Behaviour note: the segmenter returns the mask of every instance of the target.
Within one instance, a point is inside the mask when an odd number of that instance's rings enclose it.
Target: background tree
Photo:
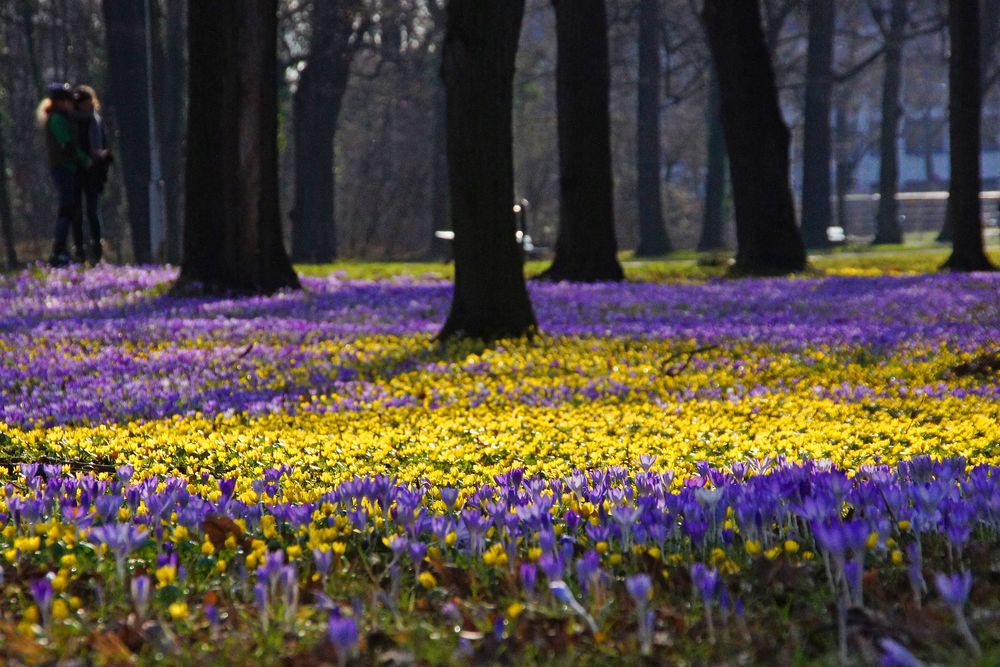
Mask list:
[[[639,0],[638,17],[638,70],[636,148],[637,190],[639,241],[635,251],[636,256],[647,257],[664,255],[672,250],[662,214],[661,179],[660,87],[662,73],[660,47],[660,0]]]
[[[192,2],[188,9],[189,60],[190,64],[184,243],[184,258],[177,288],[212,291],[269,292],[299,284],[282,245],[277,168],[277,8],[275,0],[220,0],[212,3]]]
[[[802,239],[808,249],[828,246],[827,229],[832,223],[831,190],[831,102],[833,87],[834,32],[836,23],[836,4],[830,0],[808,0],[808,49],[806,69],[803,152],[802,207]]]
[[[118,172],[123,180],[128,203],[128,215],[133,259],[140,263],[152,262],[149,216],[149,185],[150,173],[149,150],[149,120],[146,102],[147,60],[146,56],[144,3],[136,0],[101,0],[105,26],[107,58],[110,85],[107,101],[116,120],[118,131],[116,138],[122,167]]]
[[[718,83],[713,64],[709,61],[709,90],[705,112],[705,121],[708,126],[708,136],[706,144],[707,163],[705,182],[705,197],[703,210],[702,229],[697,248],[700,252],[721,250],[726,247],[725,236],[727,185],[726,167],[727,161],[725,141],[720,112]]]
[[[361,37],[354,29],[361,9],[359,0],[339,0],[313,3],[310,25],[312,33],[309,57],[305,61],[294,97],[294,204],[290,214],[292,225],[292,257],[296,262],[332,262],[337,256],[334,201],[336,189],[334,174],[334,141],[343,99],[349,81],[351,64]]]
[[[447,9],[447,24],[441,64],[446,94],[447,142],[452,224],[454,230],[455,288],[450,312],[439,338],[464,337],[487,340],[526,335],[537,326],[524,281],[520,250],[515,241],[515,222],[513,210],[512,108],[514,67],[524,6],[523,0],[484,3],[479,0],[450,0]]]
[[[951,176],[946,217],[953,236],[953,247],[951,255],[942,267],[956,271],[983,271],[996,269],[984,253],[981,204],[980,199],[981,173],[980,161],[981,139],[982,92],[980,48],[979,4],[963,0],[949,0],[948,25],[951,49],[949,64],[949,131]]]
[[[880,3],[872,4],[873,16],[884,37],[885,45],[880,141],[879,203],[874,244],[902,244],[903,236],[898,220],[897,192],[899,176],[897,145],[900,121],[903,112],[900,100],[900,91],[902,83],[902,60],[905,43],[905,33],[909,18],[908,0],[891,0],[887,16]]]
[[[178,265],[182,258],[182,235],[183,215],[184,135],[186,119],[186,18],[187,0],[165,0],[165,10],[162,101],[158,118],[162,126],[162,160],[165,185],[166,233],[166,245],[167,261]]]
[[[608,26],[604,0],[552,0],[556,18],[557,50],[556,89],[560,179],[560,209],[559,230],[553,263],[540,277],[549,280],[596,281],[621,280],[624,275],[616,257],[617,247],[614,225],[613,179],[611,161],[609,96],[610,77],[607,34]]]
[[[730,164],[737,232],[737,254],[733,272],[758,275],[781,274],[803,270],[806,265],[805,251],[796,223],[794,206],[789,180],[789,131],[781,115],[774,75],[762,27],[758,0],[735,2],[728,0],[705,0],[702,16],[719,79],[720,107]]]

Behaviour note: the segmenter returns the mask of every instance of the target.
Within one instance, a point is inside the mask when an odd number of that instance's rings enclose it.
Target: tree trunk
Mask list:
[[[313,32],[309,56],[294,97],[294,205],[290,215],[292,223],[292,258],[298,262],[322,263],[335,261],[337,255],[335,210],[334,142],[338,118],[348,83],[354,51],[350,41],[356,7],[354,2],[330,2],[314,2],[311,24]]]
[[[184,256],[177,288],[182,291],[269,293],[284,287],[298,287],[298,281],[283,247],[279,206],[277,128],[277,65],[276,60],[277,14],[276,0],[218,0],[190,3],[188,10],[189,70]]]
[[[982,93],[978,4],[963,0],[948,0],[949,15],[948,22],[951,52],[949,60],[949,99],[950,183],[946,215],[953,237],[953,252],[942,267],[955,271],[979,271],[996,269],[987,257],[984,250],[980,194],[981,176],[980,172]]]
[[[146,101],[146,59],[144,13],[144,4],[137,0],[103,0],[102,7],[105,22],[106,44],[110,88],[109,100],[119,133],[117,144],[120,148],[121,166],[120,170],[125,186],[133,259],[137,263],[148,263],[152,261],[149,215],[149,181],[150,177],[148,115]]]
[[[903,234],[898,222],[897,203],[896,199],[898,187],[898,137],[900,120],[902,116],[900,93],[902,78],[902,53],[905,39],[904,32],[908,19],[907,0],[892,0],[890,11],[890,25],[885,48],[885,67],[883,86],[880,144],[879,205],[876,220],[876,232],[873,244],[898,244],[903,242]]]
[[[831,195],[831,127],[830,118],[833,77],[832,71],[835,18],[835,3],[830,0],[809,0],[809,27],[804,118],[802,204],[802,231],[803,241],[808,248],[819,248],[828,246],[827,228],[832,224]]]
[[[430,216],[429,243],[426,257],[429,261],[448,257],[450,249],[446,242],[436,238],[433,232],[446,229],[449,225],[447,137],[446,124],[445,94],[443,88],[434,93],[435,113],[433,123],[433,129],[430,182],[430,202],[429,210]]]
[[[557,79],[556,86],[560,175],[560,221],[553,263],[539,278],[588,282],[622,280],[623,272],[617,258],[613,204],[613,181],[611,164],[609,97],[610,77],[605,0],[553,0],[556,18],[557,50]]]
[[[847,232],[849,227],[847,213],[846,198],[853,181],[856,162],[848,153],[848,144],[851,138],[850,126],[848,122],[849,111],[848,106],[848,93],[838,94],[835,116],[835,130],[837,150],[835,154],[836,163],[835,176],[837,208],[837,225]]]
[[[180,264],[182,252],[183,173],[185,106],[186,51],[185,34],[187,0],[166,0],[166,43],[164,69],[163,109],[159,116],[163,127],[163,143],[162,156],[165,190],[167,261],[174,264]]]
[[[639,221],[638,230],[639,237],[635,255],[641,257],[661,256],[673,250],[663,220],[660,185],[661,142],[660,137],[660,80],[661,76],[659,0],[639,0],[637,115],[637,196]]]
[[[708,126],[707,149],[707,167],[702,232],[696,249],[703,252],[726,249],[725,226],[727,215],[726,204],[727,190],[726,173],[727,161],[725,139],[720,115],[718,81],[714,71],[714,65],[709,61],[710,75],[706,121]]]
[[[445,339],[458,337],[491,340],[530,334],[537,326],[524,281],[521,251],[515,242],[515,217],[512,209],[513,195],[512,115],[514,66],[525,0],[482,2],[478,0],[450,0],[447,9],[447,22],[442,57],[442,73],[446,94],[447,143],[452,225],[454,231],[455,283],[451,312],[438,338]]]
[[[6,143],[3,131],[2,115],[0,118],[0,229],[5,247],[6,267],[13,270],[19,263],[16,251],[15,240],[6,165],[7,161],[6,148]]]
[[[720,109],[729,158],[734,200],[738,246],[734,274],[778,275],[803,270],[807,264],[804,246],[796,224],[795,211],[789,180],[789,131],[781,115],[774,74],[761,25],[759,0],[706,0],[702,16],[719,81]]]

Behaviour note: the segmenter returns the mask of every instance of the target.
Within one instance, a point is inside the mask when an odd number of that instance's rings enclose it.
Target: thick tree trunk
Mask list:
[[[729,158],[735,210],[738,249],[733,272],[737,274],[778,275],[803,270],[806,266],[806,254],[796,222],[794,205],[789,180],[789,131],[781,115],[774,74],[761,25],[759,0],[706,0],[702,16],[719,79],[720,107]]]
[[[295,176],[294,205],[290,215],[292,223],[292,258],[298,262],[321,263],[334,261],[337,255],[335,211],[334,140],[343,98],[347,88],[354,51],[350,41],[356,7],[354,2],[317,2],[313,4],[312,28],[313,32],[309,58],[302,73],[294,99],[294,170]]]
[[[873,244],[898,244],[903,242],[903,234],[898,222],[897,203],[896,199],[898,188],[898,137],[900,120],[902,116],[900,93],[902,78],[902,55],[905,37],[904,33],[908,18],[907,0],[892,0],[890,11],[890,23],[885,52],[885,68],[883,82],[880,144],[879,205],[876,220],[876,232]]]
[[[802,239],[807,248],[819,248],[828,246],[827,228],[832,224],[831,195],[831,99],[833,84],[832,68],[836,4],[830,0],[809,0],[809,29],[804,116],[802,206]]]
[[[635,255],[641,257],[661,256],[673,250],[663,220],[660,184],[661,143],[660,136],[660,80],[661,76],[659,0],[639,0],[637,115],[637,173],[638,233],[639,237]]]
[[[105,23],[106,45],[110,87],[108,100],[119,131],[116,144],[120,147],[121,167],[120,171],[125,185],[133,258],[138,263],[152,262],[149,219],[149,127],[146,100],[146,60],[144,14],[144,4],[137,0],[103,0],[102,7]]]
[[[163,139],[162,159],[165,190],[167,261],[178,265],[182,257],[183,174],[186,69],[186,12],[187,0],[166,0],[166,39],[164,65],[163,109],[158,118],[162,119]]]
[[[948,0],[949,15],[948,22],[951,51],[949,62],[949,99],[950,185],[946,216],[953,235],[953,252],[942,267],[956,271],[972,271],[995,270],[984,250],[980,195],[981,175],[980,171],[982,92],[978,4],[963,0]]]
[[[707,147],[707,165],[702,232],[696,249],[703,252],[726,249],[725,235],[727,185],[726,178],[727,159],[725,141],[720,112],[718,82],[712,63],[708,63],[711,70],[706,113],[706,121],[708,126]]]
[[[277,131],[277,65],[276,60],[277,14],[276,0],[218,0],[212,3],[192,2],[188,9],[189,68],[187,153],[184,244],[184,256],[178,290],[268,293],[284,287],[298,287],[298,281],[283,247],[279,206]]]
[[[512,209],[513,193],[512,114],[514,66],[525,0],[482,2],[478,0],[450,0],[447,10],[447,23],[442,58],[442,72],[446,93],[447,143],[452,225],[454,231],[455,283],[451,312],[438,338],[445,339],[459,337],[490,340],[528,335],[537,327],[524,280],[521,252],[515,241],[515,217]]]
[[[13,269],[19,265],[16,249],[7,173],[6,141],[4,136],[2,118],[0,118],[0,231],[2,235],[5,248],[6,265],[8,269]]]
[[[557,106],[560,173],[560,221],[553,263],[539,278],[588,282],[622,280],[623,273],[617,258],[617,245],[614,228],[613,183],[611,164],[609,98],[610,77],[605,0],[553,0],[556,17],[557,51]]]
[[[434,236],[434,232],[448,228],[450,224],[449,220],[447,138],[445,94],[443,88],[434,95],[435,109],[433,131],[429,195],[430,199],[429,205],[430,225],[428,232],[429,243],[426,258],[430,260],[442,259],[449,256],[450,249],[446,241],[439,240]]]
[[[850,140],[850,126],[848,122],[849,111],[848,106],[848,95],[845,93],[838,96],[835,115],[835,135],[838,148],[835,154],[836,163],[835,172],[835,183],[837,206],[837,225],[846,231],[848,230],[848,223],[846,199],[853,180],[856,163],[848,153],[848,144]]]

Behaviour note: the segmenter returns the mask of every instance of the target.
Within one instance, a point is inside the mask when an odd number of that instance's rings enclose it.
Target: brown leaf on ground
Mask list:
[[[107,667],[122,667],[134,664],[135,656],[117,634],[110,632],[104,632],[94,631],[89,635],[88,639],[94,658],[95,663]]]
[[[240,544],[243,540],[243,532],[237,524],[231,519],[227,517],[213,514],[208,516],[204,521],[202,526],[204,531],[211,542],[216,549],[220,549],[224,547],[226,541],[231,535]]]

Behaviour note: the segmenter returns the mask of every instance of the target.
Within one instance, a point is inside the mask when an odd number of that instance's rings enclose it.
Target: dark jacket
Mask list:
[[[54,168],[61,167],[67,167],[72,171],[89,168],[92,159],[80,148],[77,122],[72,121],[68,115],[60,111],[52,110],[46,123],[46,137],[50,166]]]
[[[92,159],[92,165],[87,174],[87,185],[98,190],[102,189],[107,180],[111,161],[104,151],[108,148],[106,130],[101,116],[95,111],[77,115],[77,132],[81,149],[85,153]]]

